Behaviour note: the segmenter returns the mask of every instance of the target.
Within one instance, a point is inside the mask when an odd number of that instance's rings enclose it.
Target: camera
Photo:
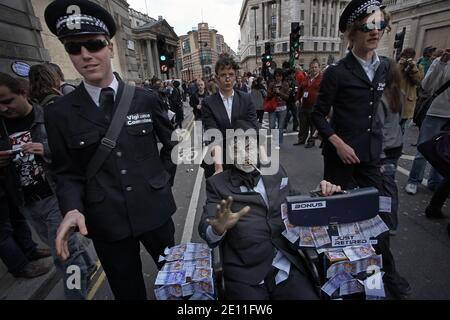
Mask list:
[[[409,59],[405,61],[405,65],[406,64],[403,70],[404,70],[405,73],[409,73],[412,70],[413,66],[412,59]]]

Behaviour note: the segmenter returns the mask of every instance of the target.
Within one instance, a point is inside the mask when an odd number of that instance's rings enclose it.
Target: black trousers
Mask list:
[[[278,270],[274,268],[264,280],[263,284],[254,286],[240,282],[225,280],[226,299],[229,300],[318,300],[320,299],[314,287],[313,281],[308,276],[301,272],[292,263],[288,279],[276,285],[275,278]]]
[[[446,178],[438,185],[438,186],[434,194],[433,194],[432,198],[430,202],[430,207],[434,208],[435,209],[442,209],[443,206],[450,193],[450,179]]]
[[[292,115],[293,123],[293,130],[296,129],[298,129],[299,125],[298,116],[298,112],[297,107],[295,103],[288,103],[287,106],[287,111],[286,118],[284,124],[284,130],[285,128],[286,130]]]
[[[301,142],[306,142],[307,139],[310,131],[309,141],[313,141],[312,137],[315,131],[315,127],[313,121],[312,123],[311,115],[311,111],[305,111],[304,109],[299,111],[299,120],[300,126],[298,136],[298,141]]]
[[[140,244],[142,243],[157,265],[159,270],[164,263],[158,262],[159,256],[163,254],[165,248],[174,246],[174,224],[171,218],[169,221],[157,229],[148,232],[135,238],[129,238],[115,242],[108,242],[94,239],[93,243],[116,300],[147,300],[147,295],[142,270],[142,266],[140,254]]]
[[[382,175],[380,169],[380,161],[376,160],[371,162],[366,162],[354,165],[348,165],[343,163],[336,153],[331,153],[324,154],[324,179],[334,184],[341,186],[343,190],[358,187],[374,187],[379,190],[380,195],[383,195],[382,182]],[[390,241],[389,234],[386,233],[378,237],[378,244],[373,246],[377,253],[382,255],[383,265],[383,269],[386,274],[384,279],[394,283],[399,276],[396,270],[394,258],[390,249]],[[380,217],[386,222],[388,218],[385,213],[380,213]]]

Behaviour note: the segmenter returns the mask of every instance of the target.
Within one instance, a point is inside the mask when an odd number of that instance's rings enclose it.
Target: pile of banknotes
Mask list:
[[[284,237],[288,239],[292,243],[297,245],[301,248],[317,248],[320,254],[320,248],[353,246],[357,245],[376,244],[375,238],[385,232],[390,231],[379,215],[371,219],[347,224],[337,224],[337,232],[331,233],[329,230],[330,226],[326,226],[304,227],[292,225],[289,221],[287,211],[287,205],[283,204],[281,208],[282,218],[286,227],[283,233]]]
[[[165,249],[164,257],[160,256],[160,261],[165,261],[164,267],[160,270],[155,281],[155,296],[157,300],[215,300],[215,296],[213,275],[211,250],[206,244],[188,243]]]
[[[377,243],[376,237],[390,230],[379,215],[369,220],[346,224],[339,224],[335,226],[326,226],[304,227],[293,225],[289,222],[287,204],[282,204],[281,213],[286,228],[283,232],[284,237],[294,244],[301,248],[308,248],[315,249],[319,254],[323,254],[328,266],[326,273],[326,282],[321,288],[332,300],[359,293],[364,294],[367,300],[383,299],[385,294],[382,278],[384,273],[380,271],[383,266],[382,255],[377,255],[372,245]]]

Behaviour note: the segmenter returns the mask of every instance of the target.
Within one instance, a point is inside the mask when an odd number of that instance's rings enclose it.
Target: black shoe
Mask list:
[[[43,248],[37,248],[28,258],[29,261],[35,261],[41,259],[46,258],[51,256],[51,252],[49,249]]]
[[[18,277],[27,278],[29,279],[38,277],[48,273],[52,268],[52,264],[44,261],[31,261],[19,272],[12,275],[17,278]]]
[[[392,297],[392,298],[400,300],[404,300],[408,298],[411,294],[412,293],[412,289],[410,285],[407,280],[402,277],[398,274],[397,273],[394,277],[390,277],[387,275],[384,276],[384,281],[386,288]]]
[[[446,216],[442,213],[441,209],[432,208],[431,206],[428,206],[425,211],[425,214],[427,218],[432,219],[444,219],[448,217]]]
[[[295,145],[304,145],[305,143],[305,141],[297,141],[299,142],[292,144]]]
[[[311,148],[315,147],[315,142],[313,141],[309,141],[305,146],[305,148]]]

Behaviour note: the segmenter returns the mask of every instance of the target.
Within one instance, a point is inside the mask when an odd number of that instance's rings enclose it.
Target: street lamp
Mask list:
[[[256,10],[260,9],[258,5],[254,5],[256,6],[252,6],[251,9],[252,10],[254,11],[254,31],[255,49],[255,61],[256,69],[258,68],[258,64],[257,47],[257,37],[256,14]]]

